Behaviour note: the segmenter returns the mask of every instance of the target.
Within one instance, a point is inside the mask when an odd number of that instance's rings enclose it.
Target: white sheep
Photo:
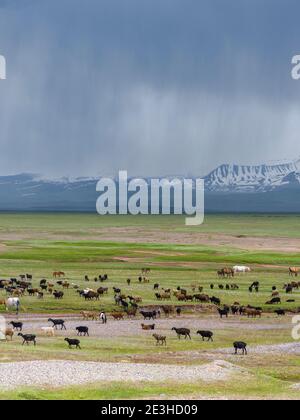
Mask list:
[[[55,336],[55,332],[54,327],[42,327],[41,330],[44,335],[49,337],[53,337]]]

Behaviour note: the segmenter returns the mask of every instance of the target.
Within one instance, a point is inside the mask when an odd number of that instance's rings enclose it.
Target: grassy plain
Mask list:
[[[125,340],[119,337],[109,339],[93,338],[87,339],[85,348],[81,353],[68,351],[60,337],[40,340],[38,348],[21,348],[19,341],[1,344],[0,361],[63,359],[73,360],[145,362],[182,363],[206,363],[208,359],[205,353],[196,360],[180,356],[182,352],[211,351],[230,346],[237,337],[243,338],[243,324],[259,324],[260,328],[248,328],[245,334],[251,345],[273,344],[290,342],[290,319],[278,321],[271,312],[275,309],[264,304],[270,297],[272,285],[276,285],[281,292],[283,303],[280,307],[296,311],[300,306],[300,292],[293,293],[294,303],[286,303],[286,297],[282,290],[283,284],[289,281],[288,266],[300,266],[300,241],[299,228],[300,216],[236,215],[208,215],[203,226],[188,228],[184,225],[184,218],[163,216],[151,217],[101,217],[89,214],[28,214],[0,214],[0,278],[11,278],[23,273],[33,273],[35,286],[42,277],[52,280],[52,271],[63,270],[70,282],[82,287],[98,287],[99,283],[86,283],[83,279],[86,274],[92,279],[97,275],[107,273],[110,280],[105,284],[111,291],[98,302],[85,302],[71,289],[66,291],[63,301],[55,301],[53,297],[47,294],[43,300],[28,296],[22,297],[23,315],[36,313],[47,314],[77,314],[82,310],[114,310],[112,286],[121,287],[124,293],[142,296],[144,305],[157,304],[153,290],[153,284],[158,283],[163,287],[172,289],[181,286],[191,290],[191,285],[195,283],[204,287],[204,292],[221,298],[223,303],[231,304],[235,301],[263,307],[266,312],[262,321],[240,319],[237,327],[230,325],[216,328],[217,340],[204,346],[199,340],[180,342],[175,337],[171,337],[166,348],[157,353],[150,336],[129,336]],[[236,398],[297,397],[297,393],[289,389],[290,385],[300,381],[300,363],[296,356],[288,355],[275,356],[271,354],[236,359],[239,365],[249,369],[255,376],[241,387],[231,383],[203,385],[194,383],[178,388],[176,384],[155,384],[142,386],[115,384],[103,387],[69,388],[59,392],[62,398],[116,398],[179,397],[219,396]],[[246,264],[254,268],[251,274],[238,276],[233,280],[218,280],[215,271],[223,265]],[[16,398],[20,399],[57,398],[57,391],[49,389],[40,390],[29,389],[0,394],[0,398]],[[241,288],[237,291],[210,290],[209,285],[228,282],[237,283]],[[150,284],[139,284],[138,279],[141,267],[151,267]],[[253,280],[261,281],[260,293],[250,294],[248,289]],[[198,316],[211,318],[218,319],[212,314]],[[127,286],[126,278],[132,278],[131,286]],[[277,329],[280,322],[284,323],[282,329]],[[0,298],[6,297],[2,290]],[[173,297],[171,303],[178,305]]]

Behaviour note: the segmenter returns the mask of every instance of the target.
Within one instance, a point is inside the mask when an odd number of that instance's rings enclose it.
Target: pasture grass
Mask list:
[[[214,383],[193,382],[188,384],[178,383],[118,383],[98,384],[64,388],[58,389],[39,389],[29,388],[13,390],[8,392],[0,392],[0,400],[116,400],[123,399],[127,400],[136,399],[186,399],[188,400],[209,398],[214,399],[292,399],[298,400],[300,392],[290,389],[288,384],[282,381],[260,375],[256,375],[251,378],[218,382]]]
[[[194,336],[192,341],[180,341],[167,330],[168,346],[157,350],[149,333],[122,338],[82,338],[83,351],[68,350],[62,337],[48,338],[39,338],[37,348],[21,346],[16,336],[12,343],[0,343],[0,362],[26,360],[74,360],[178,363],[191,364],[207,363],[210,359],[207,354],[219,348],[230,348],[234,339],[246,339],[252,345],[292,342],[288,325],[291,320],[279,320],[271,312],[279,307],[296,311],[300,306],[300,293],[295,291],[292,296],[286,296],[281,287],[290,280],[287,269],[291,265],[299,266],[300,252],[293,253],[256,250],[242,250],[220,244],[215,246],[200,244],[189,245],[143,242],[142,238],[153,232],[202,232],[208,234],[223,234],[239,236],[298,238],[299,216],[212,215],[207,217],[203,226],[186,229],[183,217],[101,217],[89,214],[29,214],[0,214],[0,236],[3,247],[0,251],[0,278],[15,277],[22,273],[30,273],[34,275],[33,287],[37,286],[41,277],[52,281],[52,271],[65,270],[67,279],[81,288],[87,287],[98,288],[100,283],[84,282],[84,275],[88,274],[91,279],[106,272],[110,279],[103,285],[109,287],[109,294],[101,297],[100,301],[84,302],[72,288],[65,292],[64,299],[57,301],[47,293],[42,301],[34,297],[24,296],[21,300],[23,313],[76,314],[83,310],[104,310],[108,312],[118,308],[114,305],[112,287],[121,287],[123,293],[142,297],[144,306],[158,304],[153,292],[153,284],[158,283],[165,288],[185,287],[191,294],[191,284],[202,285],[205,293],[221,298],[222,303],[231,304],[236,301],[243,305],[261,306],[269,313],[264,315],[262,321],[237,318],[240,325],[236,328],[228,327],[224,319],[224,327],[215,330],[216,338],[215,343],[204,343]],[[66,388],[59,391],[51,389],[36,390],[32,389],[18,390],[0,394],[0,399],[102,399],[168,397],[188,398],[224,396],[235,398],[297,397],[297,392],[288,389],[291,383],[300,381],[300,363],[298,359],[288,355],[274,356],[265,354],[242,358],[233,358],[232,361],[251,370],[255,377],[241,384],[234,382],[207,384],[129,384],[104,384],[98,386]],[[141,243],[101,240],[103,232],[117,227],[135,229],[140,232]],[[255,269],[252,273],[225,280],[217,278],[216,271],[220,266],[238,264],[249,264]],[[272,307],[265,304],[270,298],[271,290],[275,284],[281,293],[283,304]],[[140,284],[137,279],[143,266],[151,267],[150,284]],[[242,329],[243,323],[256,325],[265,321],[274,324],[274,329]],[[236,283],[241,287],[238,291],[219,290],[217,284]],[[260,293],[250,294],[248,289],[250,284],[257,279],[261,284]],[[180,305],[173,296],[166,304]],[[287,297],[295,299],[295,303],[286,304]],[[276,324],[287,323],[284,329],[278,329]],[[132,284],[127,287],[126,278],[132,278]],[[0,299],[7,297],[4,291],[0,291]],[[214,290],[209,289],[212,282],[217,286]],[[191,357],[196,352],[198,357]],[[2,307],[0,313],[5,313]]]

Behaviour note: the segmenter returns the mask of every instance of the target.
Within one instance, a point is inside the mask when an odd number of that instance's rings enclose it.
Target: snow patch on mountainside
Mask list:
[[[221,165],[205,177],[206,189],[210,191],[215,191],[256,192],[271,191],[279,187],[291,185],[300,185],[300,159],[290,163],[271,165],[256,165],[251,166],[243,165]]]

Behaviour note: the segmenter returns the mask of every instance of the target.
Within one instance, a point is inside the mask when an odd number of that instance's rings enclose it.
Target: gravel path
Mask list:
[[[187,382],[200,380],[210,382],[228,380],[231,376],[242,372],[242,369],[230,363],[221,360],[205,365],[192,367],[188,366],[161,365],[141,364],[113,363],[80,362],[66,361],[39,361],[6,363],[0,364],[0,389],[7,390],[25,386],[38,387],[57,387],[88,384],[100,382],[110,382],[114,381],[121,382],[127,381],[138,382],[158,382],[173,381]]]
[[[289,318],[277,320],[273,319],[267,319],[251,321],[245,318],[237,319],[232,317],[227,320],[220,320],[218,316],[208,316],[201,318],[194,316],[185,316],[178,318],[163,318],[152,321],[144,321],[141,319],[118,321],[114,321],[109,318],[108,322],[105,326],[101,322],[89,321],[83,321],[82,318],[67,315],[55,314],[51,318],[62,318],[66,320],[67,333],[75,333],[75,327],[82,325],[88,326],[92,337],[119,337],[138,336],[145,335],[145,331],[141,331],[141,323],[150,324],[155,323],[158,333],[170,333],[173,326],[178,328],[187,327],[191,329],[194,334],[198,329],[208,330],[221,330],[225,328],[232,329],[254,330],[258,331],[279,330],[286,330],[291,328],[291,324]],[[41,327],[50,326],[51,324],[47,322],[49,315],[43,315],[27,316],[21,315],[19,320],[24,322],[24,332],[40,332]],[[15,318],[11,316],[7,318],[7,322]],[[58,330],[57,335],[65,335],[61,334]]]

